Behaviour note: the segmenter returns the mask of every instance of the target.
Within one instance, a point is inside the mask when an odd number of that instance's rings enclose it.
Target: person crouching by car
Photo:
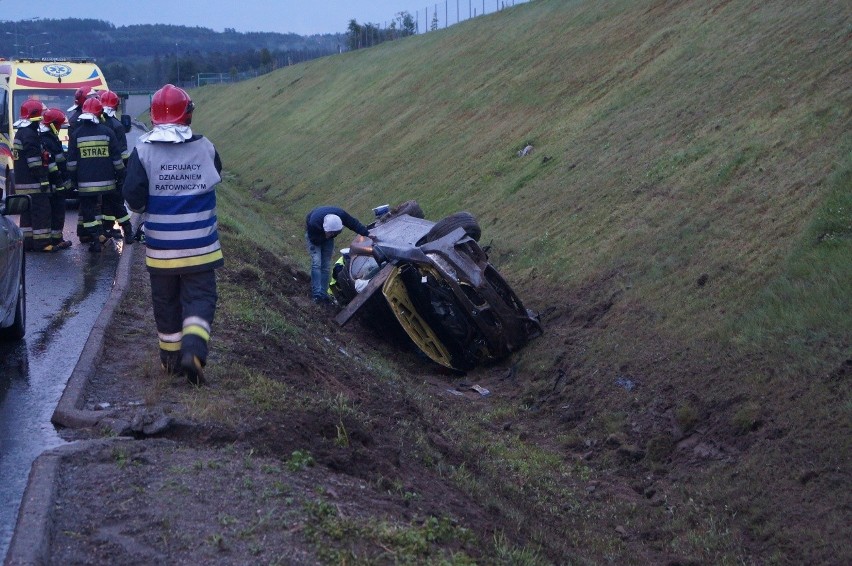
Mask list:
[[[307,249],[311,259],[311,288],[312,300],[318,304],[327,304],[332,302],[328,293],[331,269],[331,261],[334,250],[334,239],[342,230],[344,226],[362,236],[369,236],[369,231],[362,223],[341,208],[330,206],[322,206],[313,209],[306,217],[306,241]]]
[[[190,127],[194,105],[186,90],[167,84],[153,94],[150,113],[153,129],[141,136],[130,156],[123,194],[132,211],[145,214],[146,263],[150,279],[154,317],[158,335],[161,361],[166,372],[184,375],[190,383],[197,385],[204,383],[203,369],[207,361],[209,339],[217,302],[215,269],[225,264],[218,235],[215,186],[221,181],[220,174],[222,167],[218,152],[208,139],[192,132]]]

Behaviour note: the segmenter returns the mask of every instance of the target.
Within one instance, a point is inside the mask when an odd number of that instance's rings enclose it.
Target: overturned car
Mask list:
[[[538,316],[526,307],[489,261],[486,252],[477,244],[482,232],[474,217],[467,212],[459,212],[436,222],[425,220],[422,211],[415,201],[409,201],[385,213],[369,226],[371,237],[356,237],[336,265],[332,290],[338,302],[346,306],[335,319],[342,326],[358,311],[370,322],[382,327],[395,319],[419,349],[435,362],[451,369],[466,371],[477,365],[497,360],[520,348],[542,332]]]

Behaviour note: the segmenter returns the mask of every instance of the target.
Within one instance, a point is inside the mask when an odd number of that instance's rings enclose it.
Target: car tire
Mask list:
[[[421,219],[425,218],[423,210],[415,200],[409,200],[395,207],[390,211],[390,215],[395,216],[399,216],[404,214]]]
[[[417,218],[424,219],[425,215],[422,209],[415,200],[409,200],[394,207],[387,213],[376,220],[376,225],[380,225],[402,215],[406,215]]]
[[[431,242],[439,239],[449,234],[458,228],[463,228],[466,234],[474,240],[479,241],[481,237],[481,229],[477,221],[473,215],[468,212],[457,212],[438,221],[429,231],[424,238],[424,242]]]
[[[22,254],[21,265],[21,275],[18,295],[16,303],[15,318],[13,323],[9,328],[0,329],[0,339],[20,340],[24,337],[26,328],[26,295],[25,272],[25,259]]]

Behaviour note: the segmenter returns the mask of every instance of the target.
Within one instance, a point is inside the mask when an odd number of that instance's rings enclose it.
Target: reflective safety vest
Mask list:
[[[224,263],[218,232],[215,186],[221,181],[218,155],[212,143],[206,138],[197,135],[182,143],[144,142],[137,145],[129,158],[127,182],[124,187],[124,196],[133,211],[145,213],[146,265],[151,272],[185,273],[198,272],[216,268]]]

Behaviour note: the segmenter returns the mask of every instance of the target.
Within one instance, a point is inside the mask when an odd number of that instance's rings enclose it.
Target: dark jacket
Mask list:
[[[365,236],[369,235],[368,229],[362,223],[342,209],[337,207],[329,206],[323,206],[313,209],[306,217],[306,230],[308,238],[314,245],[320,245],[327,240],[323,226],[323,221],[325,216],[330,214],[337,215],[341,220],[344,226],[360,235]]]
[[[81,106],[75,106],[73,110],[69,111],[67,118],[69,125],[68,131],[69,135],[76,129],[79,124],[78,119],[82,111]]]
[[[71,183],[67,170],[67,159],[62,144],[57,135],[51,132],[40,132],[39,134],[41,143],[44,151],[49,155],[48,172],[50,184],[54,189],[61,190],[69,188]]]
[[[123,183],[126,172],[117,138],[110,127],[102,123],[97,123],[87,120],[78,121],[78,126],[70,136],[67,166],[73,185],[77,187],[80,196],[96,195],[117,189]]]
[[[16,192],[20,194],[37,194],[48,191],[48,167],[44,164],[41,143],[38,131],[38,122],[33,122],[28,126],[19,128],[15,135],[13,144],[14,152],[14,167]]]
[[[127,143],[126,132],[124,127],[120,120],[114,117],[104,114],[104,123],[112,129],[116,136],[123,161],[126,166],[130,153]]]

